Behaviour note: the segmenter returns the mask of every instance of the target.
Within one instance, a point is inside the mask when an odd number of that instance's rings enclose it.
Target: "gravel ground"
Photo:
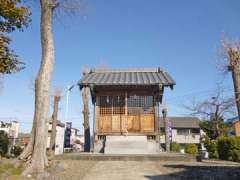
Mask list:
[[[74,160],[61,160],[59,166],[54,169],[50,170],[51,176],[46,179],[53,180],[172,180],[185,179],[197,180],[201,179],[206,180],[213,180],[218,179],[225,180],[240,180],[240,164],[228,162],[220,161],[208,161],[200,163],[198,162],[160,162],[146,161],[142,162],[138,161],[96,161]]]

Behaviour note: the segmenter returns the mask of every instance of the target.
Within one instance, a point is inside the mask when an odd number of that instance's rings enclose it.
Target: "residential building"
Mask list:
[[[76,152],[83,152],[84,150],[84,135],[80,135],[76,134],[74,139],[75,139],[72,148],[73,146],[73,151]]]
[[[18,138],[19,132],[19,122],[15,121],[11,121],[10,123],[6,123],[1,121],[0,124],[0,131],[5,131],[3,132],[7,133],[10,138],[14,138],[14,139]]]
[[[17,139],[16,140],[16,145],[17,145],[23,148],[27,146],[27,145],[30,141],[30,135],[32,134],[28,133],[19,133],[19,135]]]
[[[192,117],[168,117],[169,121],[169,126],[170,136],[171,142],[175,142],[181,144],[187,144],[191,143],[198,144],[200,143],[200,139],[203,132],[200,128],[199,124],[200,120],[198,118]],[[160,132],[161,136],[160,137],[160,141],[161,143],[165,143],[165,127],[162,117],[160,120]]]
[[[56,131],[55,148],[55,155],[62,154],[64,150],[64,138],[65,128],[65,124],[61,122],[58,120],[57,122]],[[50,119],[48,133],[47,148],[51,147],[50,146],[50,142],[52,130],[52,122]]]
[[[240,136],[240,121],[238,117],[239,116],[235,117],[225,120],[227,121],[225,122],[231,126],[230,132],[229,130],[229,135],[236,136]]]
[[[232,128],[235,134],[235,136],[240,136],[240,121],[239,120],[234,122],[233,121]]]
[[[71,128],[70,144],[73,145],[74,145],[77,140],[79,140],[79,138],[78,134],[79,130],[76,128]]]

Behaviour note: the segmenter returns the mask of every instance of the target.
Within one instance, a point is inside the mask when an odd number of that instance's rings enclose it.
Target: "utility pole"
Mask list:
[[[170,148],[169,133],[169,129],[168,125],[169,127],[169,122],[167,116],[167,107],[165,107],[167,106],[163,107],[162,111],[164,124],[165,126],[165,140],[166,152],[170,152]]]
[[[69,124],[72,124],[68,122],[68,114],[69,98],[70,92],[74,87],[76,85],[68,85],[67,87],[66,96],[66,100],[65,115],[65,128],[64,147],[68,147],[69,149],[70,143],[71,133],[69,133],[69,131],[71,132],[71,125]],[[68,127],[70,126],[70,131],[69,128]]]

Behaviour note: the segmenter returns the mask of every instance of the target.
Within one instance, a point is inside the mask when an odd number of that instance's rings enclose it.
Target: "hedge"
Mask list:
[[[198,152],[198,148],[196,144],[187,144],[185,147],[185,152],[191,154],[196,155]]]
[[[22,153],[23,149],[19,146],[14,146],[11,151],[11,155],[12,154],[16,157],[17,157]]]
[[[209,158],[213,158],[217,159],[218,157],[217,145],[217,141],[215,140],[206,139],[204,142],[204,145],[207,150],[207,151],[209,154]]]
[[[0,131],[0,156],[5,156],[7,154],[8,150],[9,141],[8,138],[7,134],[3,131]]]
[[[172,142],[170,146],[171,151],[174,152],[180,152],[181,147],[180,144],[176,143],[177,142]]]
[[[230,160],[238,162],[240,161],[240,137],[220,137],[217,141],[217,148],[219,156],[219,159],[224,160]]]

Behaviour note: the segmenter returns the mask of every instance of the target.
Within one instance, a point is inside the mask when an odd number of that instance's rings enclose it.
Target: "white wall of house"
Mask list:
[[[7,134],[9,134],[9,128],[7,127],[0,127],[0,131],[3,131]]]
[[[65,128],[63,127],[58,125],[56,128],[57,132],[56,131],[55,148],[55,155],[62,154],[64,149],[64,138]],[[50,140],[51,136],[52,124],[49,124],[49,129],[50,133],[49,131],[48,135],[47,148],[51,147],[50,146]]]
[[[71,131],[70,144],[73,145],[74,145],[76,140],[80,140],[78,134],[77,134],[79,130],[75,128],[72,128]]]
[[[11,134],[14,138],[18,138],[19,132],[19,123],[15,121],[11,122],[10,132],[11,130],[12,134]]]
[[[182,144],[187,144],[191,143],[198,144],[200,143],[200,137],[201,137],[200,133],[191,133],[190,129],[185,129],[189,131],[189,133],[179,133],[177,129],[172,129],[172,142],[176,142]],[[160,138],[161,143],[165,143],[165,135],[161,135]]]
[[[0,131],[3,131],[11,137],[14,138],[18,138],[19,132],[19,123],[17,121],[13,121],[9,123],[5,123],[3,127],[3,124],[1,124]]]
[[[55,149],[55,153],[56,155],[61,154],[63,153],[64,147],[64,138],[65,128],[63,127],[58,126],[57,129],[56,144]]]

